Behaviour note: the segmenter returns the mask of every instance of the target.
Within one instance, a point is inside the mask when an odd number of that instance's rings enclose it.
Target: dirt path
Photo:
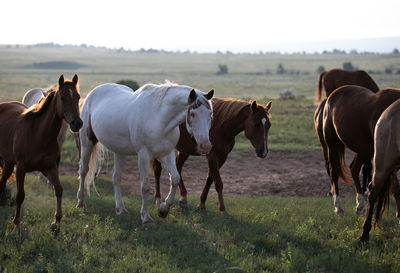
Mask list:
[[[220,171],[224,186],[223,191],[225,195],[244,195],[248,196],[267,195],[290,196],[326,196],[330,188],[329,178],[325,170],[323,159],[321,151],[294,152],[282,151],[271,151],[265,159],[256,158],[254,151],[244,153],[234,151],[229,156],[226,162]],[[207,174],[207,163],[205,157],[190,157],[185,164],[182,175],[189,194],[201,195]],[[131,157],[124,170],[122,185],[129,193],[140,195],[140,185],[138,168],[136,162],[136,157]],[[161,191],[163,198],[167,195],[169,188],[169,177],[166,171],[163,171],[161,182]],[[355,195],[353,186],[339,183],[340,193],[343,196]],[[66,175],[77,175],[77,167],[73,166],[61,166],[60,173]],[[112,170],[112,166],[106,166],[103,170],[101,175],[111,177]],[[150,175],[151,192],[154,194],[154,177]],[[216,194],[213,185],[209,194]],[[349,154],[345,162],[349,163],[351,159]]]

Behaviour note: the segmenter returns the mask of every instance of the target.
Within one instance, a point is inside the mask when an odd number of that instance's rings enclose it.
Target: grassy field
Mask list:
[[[363,219],[354,215],[354,198],[344,199],[346,216],[338,217],[332,212],[332,198],[234,197],[225,196],[228,213],[220,214],[213,205],[205,212],[199,212],[192,208],[182,212],[176,205],[166,220],[158,219],[155,205],[150,211],[158,223],[152,227],[144,227],[139,223],[140,197],[124,195],[124,201],[131,214],[127,219],[115,216],[111,181],[104,179],[97,184],[102,196],[87,199],[88,212],[75,209],[77,182],[76,177],[62,177],[64,216],[60,233],[56,236],[49,231],[55,208],[55,195],[30,175],[27,181],[21,236],[12,231],[13,206],[0,207],[0,272],[63,272],[361,272],[400,272],[399,231],[392,207],[383,225],[387,231],[374,230],[369,245],[359,245],[357,241]],[[76,48],[7,48],[0,45],[0,101],[20,100],[27,89],[54,85],[62,72],[68,79],[78,73],[82,93],[88,93],[95,85],[126,79],[134,80],[142,84],[149,82],[159,83],[167,79],[203,90],[216,89],[216,96],[252,100],[265,104],[272,99],[269,145],[270,150],[286,150],[295,151],[320,149],[313,125],[313,99],[317,78],[316,68],[321,65],[328,69],[339,67],[346,61],[361,69],[381,72],[372,76],[381,88],[400,87],[400,75],[383,73],[387,67],[400,68],[400,55],[390,54],[294,54],[290,55],[270,54],[182,54],[122,52],[106,49]],[[68,135],[62,151],[62,164],[77,164],[78,157],[72,137]],[[41,69],[43,62],[76,62],[82,66],[76,69]],[[237,138],[236,150],[249,150],[249,143],[241,133]],[[230,70],[227,75],[216,75],[219,64],[226,64]],[[297,99],[287,100],[280,99],[280,94],[289,90]],[[288,73],[281,75],[276,74],[277,64],[282,64]],[[192,205],[197,202],[198,196],[190,196],[189,200]],[[217,202],[216,196],[209,196],[209,202]],[[15,183],[10,187],[15,194]]]
[[[227,213],[219,213],[215,204],[204,212],[196,210],[192,207],[184,211],[175,206],[166,219],[158,219],[155,205],[150,206],[150,211],[157,222],[155,226],[141,226],[139,213],[141,202],[139,196],[124,196],[125,205],[130,212],[130,217],[119,217],[115,215],[113,190],[111,181],[102,179],[97,183],[101,197],[86,198],[87,212],[75,208],[77,183],[76,178],[61,177],[64,188],[63,216],[60,234],[53,234],[49,228],[55,209],[55,196],[47,187],[31,176],[27,181],[21,235],[14,231],[12,221],[13,207],[2,207],[0,211],[0,265],[9,272],[229,272],[400,272],[400,233],[393,206],[383,224],[386,230],[372,230],[370,244],[360,245],[357,240],[361,230],[362,218],[354,215],[354,198],[344,198],[346,215],[342,217],[333,214],[331,198],[247,197],[226,197]],[[195,204],[198,197],[189,196],[189,204]],[[217,203],[216,196],[211,196],[209,202]],[[15,191],[15,185],[10,186]]]

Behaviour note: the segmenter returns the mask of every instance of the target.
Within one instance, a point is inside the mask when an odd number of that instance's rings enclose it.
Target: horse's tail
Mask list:
[[[386,209],[389,205],[390,197],[390,187],[391,183],[398,183],[396,177],[393,177],[397,174],[393,172],[385,182],[380,191],[377,197],[376,210],[376,216],[375,227],[379,227],[382,219],[383,214]]]
[[[321,72],[318,78],[318,82],[316,90],[315,99],[315,105],[317,105],[321,102],[322,98],[322,91],[323,87],[322,86],[322,82],[324,77],[327,72],[328,71],[324,71],[322,72]]]
[[[330,163],[330,169],[331,167],[333,173],[337,174],[338,178],[343,182],[347,184],[354,184],[354,180],[353,179],[350,171],[346,165],[345,164],[345,147],[341,142],[340,145],[335,145],[335,147],[330,147],[329,159]]]
[[[88,167],[88,171],[85,178],[85,184],[88,196],[90,196],[90,188],[93,184],[93,187],[98,196],[100,195],[97,190],[95,184],[95,177],[96,179],[99,174],[101,169],[101,167],[104,161],[104,146],[99,142],[98,142],[94,144],[93,149],[91,153],[89,162]]]

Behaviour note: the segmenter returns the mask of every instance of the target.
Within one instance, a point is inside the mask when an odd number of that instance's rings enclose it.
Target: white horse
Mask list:
[[[35,88],[27,91],[24,95],[22,101],[22,103],[26,105],[28,108],[35,104],[39,103],[41,100],[47,96],[47,92],[52,89],[50,88],[46,89],[42,88]],[[65,140],[66,132],[68,128],[68,124],[64,119],[63,121],[57,139],[57,140],[60,150]],[[38,172],[37,174],[42,181],[46,181],[47,180],[47,183],[48,187],[52,187],[50,181],[48,181],[42,173]]]
[[[155,222],[148,213],[148,205],[149,185],[148,181],[150,161],[155,158],[159,158],[170,174],[170,191],[165,201],[160,206],[158,211],[159,217],[166,217],[173,202],[180,177],[176,167],[175,153],[174,149],[179,139],[179,124],[185,121],[189,133],[193,135],[197,142],[199,151],[206,154],[211,150],[211,144],[209,138],[209,130],[211,125],[212,105],[209,101],[215,93],[213,89],[206,94],[187,86],[177,85],[168,82],[162,85],[146,84],[134,92],[128,87],[117,84],[104,84],[97,87],[90,92],[85,101],[81,113],[84,124],[80,132],[81,154],[79,173],[80,177],[80,185],[77,194],[77,207],[85,207],[84,196],[85,181],[89,195],[89,186],[93,179],[93,173],[96,168],[98,141],[114,153],[114,166],[112,178],[115,196],[117,214],[128,214],[122,200],[120,185],[123,167],[126,155],[137,154],[141,183],[142,202],[141,213],[142,224]]]

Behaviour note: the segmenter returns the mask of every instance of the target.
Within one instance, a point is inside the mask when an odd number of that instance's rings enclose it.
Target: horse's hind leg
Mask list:
[[[155,158],[152,162],[152,168],[154,172],[155,182],[155,201],[156,205],[159,205],[161,201],[160,184],[160,178],[162,170],[162,166],[160,162],[156,159]]]
[[[86,176],[89,170],[89,164],[94,147],[94,146],[93,142],[87,139],[85,145],[82,145],[81,150],[81,155],[79,165],[79,178],[80,182],[79,187],[77,194],[77,198],[78,200],[76,207],[79,208],[85,208],[85,202],[84,198],[85,192],[85,182]]]
[[[120,183],[122,176],[122,172],[125,161],[125,157],[122,155],[115,153],[114,154],[114,166],[112,178],[113,185],[114,189],[116,206],[116,214],[119,215],[125,215],[129,214],[124,205],[121,192]]]
[[[372,179],[372,173],[373,169],[372,162],[372,158],[369,158],[364,164],[362,168],[363,179],[362,192],[365,194],[363,195],[367,195],[368,191],[368,186]]]
[[[146,150],[144,149],[138,153],[138,163],[140,175],[141,183],[142,206],[141,209],[141,220],[143,224],[152,223],[154,223],[154,221],[150,215],[148,211],[148,202],[149,192],[150,188],[148,183],[149,169],[150,158]]]
[[[400,187],[399,182],[396,175],[396,172],[394,172],[392,176],[391,183],[391,187],[390,189],[394,198],[395,198],[397,210],[396,215],[396,217],[400,220]],[[400,221],[398,222],[400,223]]]
[[[2,171],[2,175],[0,179],[0,197],[1,197],[6,186],[6,182],[10,176],[11,176],[14,169],[14,163],[4,162],[4,166],[2,166],[3,170]]]
[[[181,196],[179,200],[179,204],[181,208],[187,208],[187,191],[183,182],[182,176],[181,173],[183,166],[185,162],[189,156],[189,154],[179,152],[177,158],[177,169],[180,176],[180,181],[179,185],[180,191]]]
[[[368,161],[368,156],[360,154],[356,154],[353,161],[351,165],[351,172],[354,183],[356,190],[356,202],[357,204],[356,209],[356,213],[359,215],[364,214],[365,210],[365,198],[364,193],[361,187],[359,177],[359,173],[363,164]]]

